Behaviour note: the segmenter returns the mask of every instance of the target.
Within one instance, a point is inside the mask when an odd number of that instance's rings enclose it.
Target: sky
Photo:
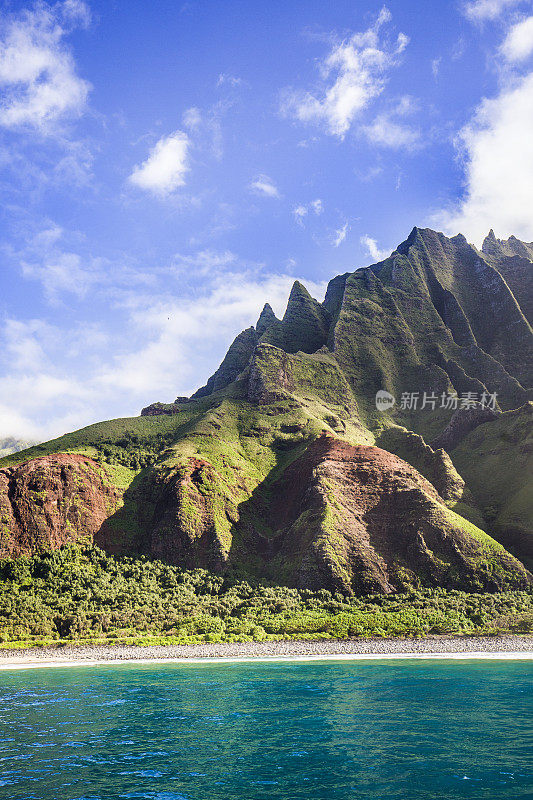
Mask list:
[[[150,0],[63,0],[33,4],[0,1],[0,435],[43,440],[100,420],[138,414],[143,406],[193,392],[215,370],[236,333],[254,323],[266,300],[281,317],[294,279],[299,279],[320,300],[331,277],[380,260],[405,239],[414,225],[432,227],[451,235],[461,232],[478,247],[491,226],[498,236],[533,240],[533,10],[532,0],[365,0]]]

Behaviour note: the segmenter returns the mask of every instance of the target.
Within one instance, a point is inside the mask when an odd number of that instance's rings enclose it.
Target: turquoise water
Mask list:
[[[443,661],[402,661],[302,662],[178,665],[130,665],[43,669],[0,673],[0,797],[8,799],[87,800],[148,797],[152,800],[300,800],[389,800],[484,798],[533,798],[532,756],[533,748],[531,662]]]

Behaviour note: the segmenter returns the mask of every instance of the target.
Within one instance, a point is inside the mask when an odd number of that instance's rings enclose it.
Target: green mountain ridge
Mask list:
[[[385,261],[331,279],[323,304],[313,299],[301,283],[295,282],[281,321],[266,304],[256,324],[237,336],[218,370],[192,397],[148,406],[140,417],[98,424],[0,460],[0,556],[18,556],[90,539],[110,553],[129,555],[142,554],[190,569],[201,567],[219,573],[294,586],[361,594],[437,586],[475,591],[520,588],[531,584],[532,500],[531,427],[533,391],[533,335],[530,324],[533,246],[513,238],[500,242],[491,231],[479,252],[460,235],[450,238],[428,229],[416,229]],[[376,393],[383,390],[395,397],[396,404],[384,411],[376,407]]]

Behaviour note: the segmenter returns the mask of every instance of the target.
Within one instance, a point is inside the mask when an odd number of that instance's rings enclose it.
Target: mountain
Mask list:
[[[12,437],[6,437],[4,438],[0,438],[0,458],[27,449],[37,443],[34,441],[23,440]]]
[[[532,498],[533,336],[530,323],[533,244],[497,239],[491,230],[479,251],[461,235],[450,238],[428,229],[415,228],[387,260],[331,279],[323,303],[318,303],[298,281],[293,285],[282,320],[266,304],[256,324],[237,335],[218,370],[192,397],[148,406],[139,417],[100,423],[0,460],[0,556],[15,556],[80,540],[91,540],[112,554],[141,554],[185,567],[313,589],[324,588],[358,594],[437,586],[477,591],[525,587],[532,583]]]

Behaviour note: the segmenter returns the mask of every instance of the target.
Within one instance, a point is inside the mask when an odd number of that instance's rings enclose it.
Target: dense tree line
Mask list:
[[[515,591],[493,594],[475,594],[439,589],[415,591],[403,594],[375,595],[355,598],[329,592],[231,582],[202,570],[185,571],[163,563],[142,558],[116,558],[95,547],[65,546],[59,550],[30,557],[0,561],[0,641],[3,647],[42,645],[65,642],[175,644],[276,639],[298,639],[347,638],[361,636],[422,636],[434,634],[493,634],[499,632],[529,632],[533,630],[533,592]]]

